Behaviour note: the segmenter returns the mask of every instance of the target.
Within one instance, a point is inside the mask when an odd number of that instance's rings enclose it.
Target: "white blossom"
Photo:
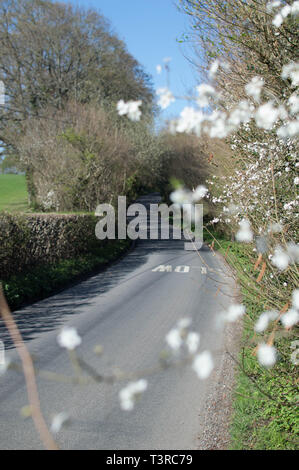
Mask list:
[[[215,88],[211,85],[207,84],[202,84],[196,87],[198,94],[197,103],[199,107],[203,108],[209,106],[211,98],[216,97],[217,95]]]
[[[290,121],[285,124],[277,129],[277,134],[279,138],[286,139],[291,138],[299,134],[299,119],[295,119],[297,120]]]
[[[210,115],[205,119],[211,124],[208,126],[206,126],[205,131],[208,132],[208,133],[211,138],[224,138],[228,136],[232,129],[228,122],[227,121],[227,116],[224,112],[216,111]]]
[[[68,413],[64,412],[62,412],[56,415],[55,415],[52,421],[51,426],[50,428],[51,432],[55,434],[59,432],[63,426],[65,424],[68,422],[70,417],[69,417]]]
[[[185,107],[180,114],[180,117],[176,123],[176,127],[175,128],[177,132],[182,133],[184,132],[189,133],[195,132],[200,137],[202,124],[205,118],[205,117],[201,111],[197,111],[191,107]]]
[[[227,121],[228,126],[230,127],[230,131],[231,131],[238,128],[239,127],[241,123],[246,123],[250,121],[254,107],[250,105],[249,101],[243,100],[238,103],[237,107],[231,112]]]
[[[220,64],[218,59],[216,59],[211,65],[209,71],[209,78],[213,79],[217,73],[217,72],[219,68]]]
[[[82,342],[81,338],[78,334],[76,329],[72,327],[64,327],[57,337],[57,341],[60,347],[65,348],[69,350],[73,350],[77,348],[81,343]]]
[[[275,364],[277,356],[276,349],[272,346],[265,343],[261,343],[258,348],[257,355],[259,363],[263,366],[267,367],[271,367]]]
[[[198,333],[194,332],[189,332],[186,338],[186,345],[188,350],[190,354],[195,354],[198,349],[200,342],[200,336]]]
[[[121,116],[123,115],[127,115],[130,120],[135,121],[139,121],[142,113],[139,109],[139,108],[142,104],[142,100],[134,101],[124,102],[124,100],[120,100],[117,104],[117,110],[119,115]]]
[[[292,114],[295,114],[299,112],[299,97],[297,93],[293,93],[290,97],[288,101],[289,106]]]
[[[264,85],[264,81],[262,77],[256,76],[252,78],[251,82],[246,85],[245,88],[247,95],[251,97],[257,102],[259,101],[262,89]]]
[[[192,196],[191,192],[183,188],[178,188],[178,189],[171,193],[170,196],[170,200],[174,203],[179,205],[188,204],[192,202]]]
[[[299,310],[299,289],[295,289],[292,294],[292,304],[295,309]]]
[[[290,257],[289,256],[282,248],[282,247],[279,246],[275,249],[273,257],[271,259],[272,264],[280,270],[282,271],[286,269],[288,266],[290,261]]]
[[[260,333],[266,330],[268,326],[269,322],[269,318],[267,314],[268,313],[265,313],[261,314],[258,320],[255,325],[255,328],[254,328],[256,332]]]
[[[128,103],[125,103],[124,100],[119,100],[117,104],[117,109],[119,116],[124,115],[128,113]]]
[[[298,323],[299,319],[299,313],[296,309],[292,308],[282,315],[280,320],[284,327],[286,328],[290,328]]]
[[[214,364],[212,356],[210,352],[209,351],[205,351],[195,356],[192,366],[193,370],[195,371],[199,378],[203,380],[209,377],[214,367]]]
[[[192,201],[195,202],[196,202],[202,199],[207,195],[208,191],[208,190],[205,186],[201,185],[200,185],[193,191],[192,196]]]
[[[290,5],[285,5],[281,10],[280,12],[283,18],[286,18],[292,11],[292,9]]]
[[[239,222],[240,227],[239,231],[236,234],[236,240],[239,242],[243,242],[248,243],[252,241],[253,239],[253,234],[250,227],[250,222],[246,219],[244,219]]]
[[[286,251],[288,256],[289,256],[290,262],[291,264],[299,263],[299,244],[295,244],[294,242],[288,242]]]
[[[298,15],[299,13],[299,1],[297,0],[291,5],[291,14],[296,15]]]
[[[167,88],[159,88],[156,92],[157,95],[160,96],[158,103],[158,104],[162,109],[166,109],[171,103],[175,101],[175,99],[171,91]]]
[[[193,321],[189,318],[181,318],[177,323],[175,328],[171,329],[165,338],[166,342],[171,349],[176,352],[180,350],[183,345],[185,345],[190,355],[191,354],[195,354],[199,346],[200,341],[200,337],[199,333],[193,332],[189,332],[187,331]]]
[[[289,5],[285,5],[280,11],[274,18],[272,23],[273,23],[274,26],[279,27],[280,27],[286,17],[291,14],[294,13],[296,8],[295,8],[293,13],[293,11],[292,7]]]
[[[144,379],[137,380],[139,381],[129,383],[128,385],[119,392],[120,405],[122,409],[126,411],[130,411],[133,410],[135,403],[136,398],[142,394],[147,388],[148,382]]]
[[[180,329],[173,329],[169,331],[165,338],[165,339],[167,343],[170,347],[172,349],[175,351],[177,351],[181,348],[182,344],[183,343]]]
[[[57,199],[54,190],[49,190],[42,202],[43,208],[46,210],[53,209],[51,208],[57,207]]]
[[[281,5],[281,1],[279,0],[275,0],[267,3],[267,7],[266,7],[268,12],[270,12],[274,9],[280,6]]]
[[[283,67],[281,76],[285,79],[290,78],[292,82],[292,86],[295,87],[299,85],[299,63],[291,62],[290,62]]]
[[[264,129],[269,130],[272,128],[274,123],[276,122],[280,115],[280,111],[279,109],[274,107],[272,103],[273,102],[268,102],[268,103],[261,105],[257,110],[255,114],[255,119],[257,126]]]
[[[261,314],[257,322],[256,323],[254,328],[257,333],[261,333],[267,329],[270,322],[270,321],[274,320],[278,318],[278,312],[276,311],[266,311]]]
[[[183,337],[185,330],[187,330],[191,324],[192,320],[191,319],[186,317],[181,319],[177,322],[176,328],[171,329],[168,333],[165,338],[166,342],[174,351],[178,351],[181,347],[183,343]]]
[[[201,185],[194,189],[196,190],[190,191],[184,188],[179,188],[170,194],[170,200],[175,204],[182,206],[185,204],[188,205],[193,205],[193,204],[206,196],[208,192],[208,190],[205,186]]]
[[[232,323],[236,321],[243,316],[244,316],[246,309],[244,305],[240,304],[232,304],[228,309],[227,311],[223,312],[220,316],[220,320],[222,320],[229,323]]]
[[[158,74],[161,74],[162,70],[162,66],[158,64],[156,67],[156,70]]]
[[[282,25],[283,21],[283,15],[282,17],[281,13],[278,13],[274,18],[272,22],[273,25],[278,28]]]

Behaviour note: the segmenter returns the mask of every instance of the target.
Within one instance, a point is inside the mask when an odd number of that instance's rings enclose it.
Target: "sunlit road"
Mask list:
[[[200,351],[211,349],[217,363],[221,360],[223,353],[224,333],[215,329],[216,314],[231,302],[232,282],[225,274],[226,269],[220,258],[204,246],[200,253],[184,251],[184,241],[159,240],[154,241],[140,241],[129,254],[103,272],[69,289],[16,313],[18,324],[28,347],[34,356],[36,368],[66,375],[74,375],[67,352],[57,345],[56,337],[62,326],[68,325],[76,327],[82,339],[82,345],[78,349],[78,354],[100,372],[108,374],[117,370],[132,372],[145,370],[158,363],[160,354],[165,347],[165,336],[180,318],[189,316],[193,320],[192,329],[201,333]],[[201,446],[197,436],[201,427],[200,412],[205,406],[208,394],[217,378],[215,373],[208,382],[200,381],[192,369],[188,367],[181,369],[172,369],[157,373],[148,378],[148,388],[137,403],[133,412],[125,412],[120,409],[118,394],[127,381],[110,385],[73,386],[59,382],[51,382],[39,377],[38,384],[42,408],[47,421],[51,423],[52,416],[63,411],[71,416],[70,426],[61,430],[56,437],[59,446],[64,449],[195,449]],[[24,420],[19,412],[27,402],[24,380],[20,373],[10,371],[0,379],[0,449],[38,449],[43,447],[30,419]],[[15,360],[17,356],[4,327],[0,324],[0,337],[5,343],[7,355]],[[99,344],[103,346],[103,355],[95,356],[94,347]],[[164,271],[159,266],[172,266]]]

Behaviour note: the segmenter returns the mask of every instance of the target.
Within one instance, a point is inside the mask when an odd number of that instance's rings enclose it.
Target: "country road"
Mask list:
[[[67,375],[73,374],[68,354],[57,345],[57,334],[64,325],[75,326],[83,341],[77,353],[100,372],[109,373],[116,370],[132,372],[146,369],[158,363],[160,353],[165,347],[165,336],[181,317],[192,317],[192,329],[201,334],[200,352],[207,349],[212,352],[217,365],[216,370],[208,381],[200,381],[191,368],[171,369],[157,373],[148,378],[149,385],[131,413],[120,409],[118,392],[127,382],[105,385],[74,386],[38,378],[38,385],[42,407],[48,424],[54,414],[66,411],[71,417],[70,426],[62,429],[56,437],[59,446],[63,449],[199,449],[201,444],[198,436],[204,424],[200,417],[207,406],[209,396],[219,380],[226,338],[223,331],[215,329],[216,315],[231,302],[234,291],[234,284],[223,261],[204,245],[199,255],[193,251],[184,251],[184,242],[175,240],[139,241],[127,255],[104,271],[58,294],[15,313],[18,325],[35,362],[37,368]],[[20,414],[21,408],[28,403],[22,374],[10,371],[0,378],[0,449],[38,449],[43,447],[30,419],[25,420]],[[13,359],[18,358],[6,331],[0,323],[0,339],[5,343],[7,355]],[[103,346],[103,355],[95,356],[94,347],[99,344]],[[143,198],[145,203],[156,202],[152,199]]]

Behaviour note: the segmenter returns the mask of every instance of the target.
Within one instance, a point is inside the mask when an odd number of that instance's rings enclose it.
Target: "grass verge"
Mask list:
[[[62,289],[92,273],[99,270],[118,258],[130,248],[130,240],[110,240],[105,246],[97,248],[95,252],[73,259],[62,260],[55,264],[48,264],[36,266],[28,272],[12,276],[2,281],[3,288],[10,307],[14,310],[27,303],[40,300]]]
[[[240,288],[247,314],[244,319],[243,326],[243,334],[240,354],[236,359],[238,366],[234,396],[233,413],[231,428],[231,450],[298,450],[299,421],[298,410],[299,395],[298,390],[297,368],[291,361],[291,354],[295,351],[289,348],[298,336],[295,329],[286,337],[282,331],[275,341],[275,346],[279,353],[279,359],[273,369],[266,369],[260,366],[255,355],[256,344],[262,339],[254,335],[253,325],[263,310],[263,306],[254,295],[245,288]],[[229,252],[228,262],[235,271],[237,280],[242,287],[246,282],[246,277],[250,274],[254,274],[252,259],[252,250],[245,245],[230,241],[215,233],[209,234],[205,231],[205,241],[210,244],[215,237],[220,245],[215,242],[214,248],[224,255]]]

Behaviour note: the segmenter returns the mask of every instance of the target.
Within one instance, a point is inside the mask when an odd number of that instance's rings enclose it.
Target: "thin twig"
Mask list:
[[[28,399],[32,418],[37,431],[44,445],[47,450],[59,450],[59,449],[48,428],[41,410],[39,396],[36,382],[34,366],[29,352],[25,345],[21,335],[9,308],[4,295],[1,283],[0,284],[0,313],[7,329],[9,331],[11,338],[21,360],[25,379]]]

